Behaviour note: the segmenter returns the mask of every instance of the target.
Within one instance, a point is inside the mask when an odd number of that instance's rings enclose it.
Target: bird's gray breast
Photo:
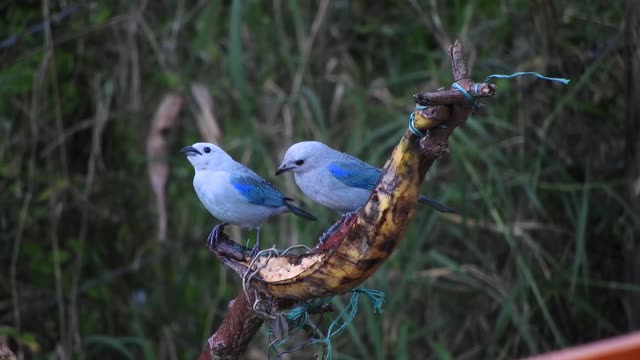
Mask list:
[[[264,222],[270,216],[282,213],[287,211],[287,207],[269,207],[253,204],[240,194],[231,184],[229,178],[229,174],[225,172],[210,172],[197,174],[194,178],[194,188],[201,202],[210,213],[219,220],[244,227],[255,228]]]

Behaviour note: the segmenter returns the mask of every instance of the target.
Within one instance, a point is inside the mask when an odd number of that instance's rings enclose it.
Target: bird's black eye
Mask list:
[[[210,153],[211,151],[210,147],[206,147],[202,150],[206,153]]]
[[[304,164],[304,160],[300,159],[302,160],[299,160],[295,161],[295,165],[300,166]]]

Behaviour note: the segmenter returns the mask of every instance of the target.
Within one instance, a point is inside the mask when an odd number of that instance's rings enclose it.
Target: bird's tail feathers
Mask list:
[[[440,212],[447,213],[453,213],[457,212],[453,209],[433,199],[423,195],[419,195],[419,202],[426,204],[432,208]]]
[[[295,215],[309,220],[316,221],[317,219],[316,217],[302,209],[295,206],[286,202],[286,205],[289,210]],[[293,200],[289,198],[286,198],[286,200],[291,201],[289,200]]]

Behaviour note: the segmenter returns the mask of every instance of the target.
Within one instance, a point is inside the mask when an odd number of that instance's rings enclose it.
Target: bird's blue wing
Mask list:
[[[328,171],[338,180],[348,186],[353,187],[370,190],[373,190],[381,174],[381,170],[374,167],[357,159],[346,159],[344,160],[335,161],[329,164]]]
[[[329,172],[337,179],[348,186],[369,190],[373,190],[381,175],[382,170],[374,167],[355,158],[348,158],[348,159],[332,162],[328,167]],[[437,211],[446,213],[451,212],[455,212],[455,210],[433,199],[419,194],[419,201],[428,205]]]
[[[238,193],[244,197],[249,203],[269,207],[277,207],[286,206],[285,196],[270,183],[266,180],[257,176],[243,175],[232,175],[230,178],[231,183]]]

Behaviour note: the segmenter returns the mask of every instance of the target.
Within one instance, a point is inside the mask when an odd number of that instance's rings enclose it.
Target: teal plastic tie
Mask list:
[[[496,74],[490,75],[485,78],[483,82],[485,83],[492,79],[508,79],[520,76],[534,76],[541,79],[555,82],[559,82],[565,84],[569,84],[570,80],[562,78],[555,78],[544,76],[536,72],[517,72],[510,75],[500,74]],[[476,83],[470,93],[463,88],[455,81],[452,85],[453,89],[458,91],[462,93],[469,104],[471,104],[476,110],[479,105],[478,100],[479,92],[478,94],[479,85],[480,84]]]
[[[494,78],[499,79],[508,79],[520,76],[525,76],[530,75],[542,79],[555,82],[559,82],[566,85],[571,81],[569,79],[561,78],[555,78],[544,76],[539,73],[535,72],[517,72],[510,75],[500,74],[495,74],[487,76],[484,80],[485,83]]]
[[[479,106],[478,101],[476,97],[478,94],[478,84],[475,84],[474,90],[472,91],[475,95],[472,95],[463,88],[456,82],[455,81],[452,85],[453,88],[458,91],[462,93],[467,101],[476,111]]]
[[[421,131],[415,127],[414,121],[415,115],[415,111],[409,115],[409,131],[414,135],[419,137],[423,137],[427,135],[427,133]],[[426,106],[416,105],[416,111],[419,110],[423,110],[428,108],[428,106]]]
[[[475,102],[475,97],[470,94],[456,82],[455,81],[452,85],[453,88],[458,91],[462,93],[467,101],[472,104]],[[475,92],[477,96],[477,88],[474,92]]]

